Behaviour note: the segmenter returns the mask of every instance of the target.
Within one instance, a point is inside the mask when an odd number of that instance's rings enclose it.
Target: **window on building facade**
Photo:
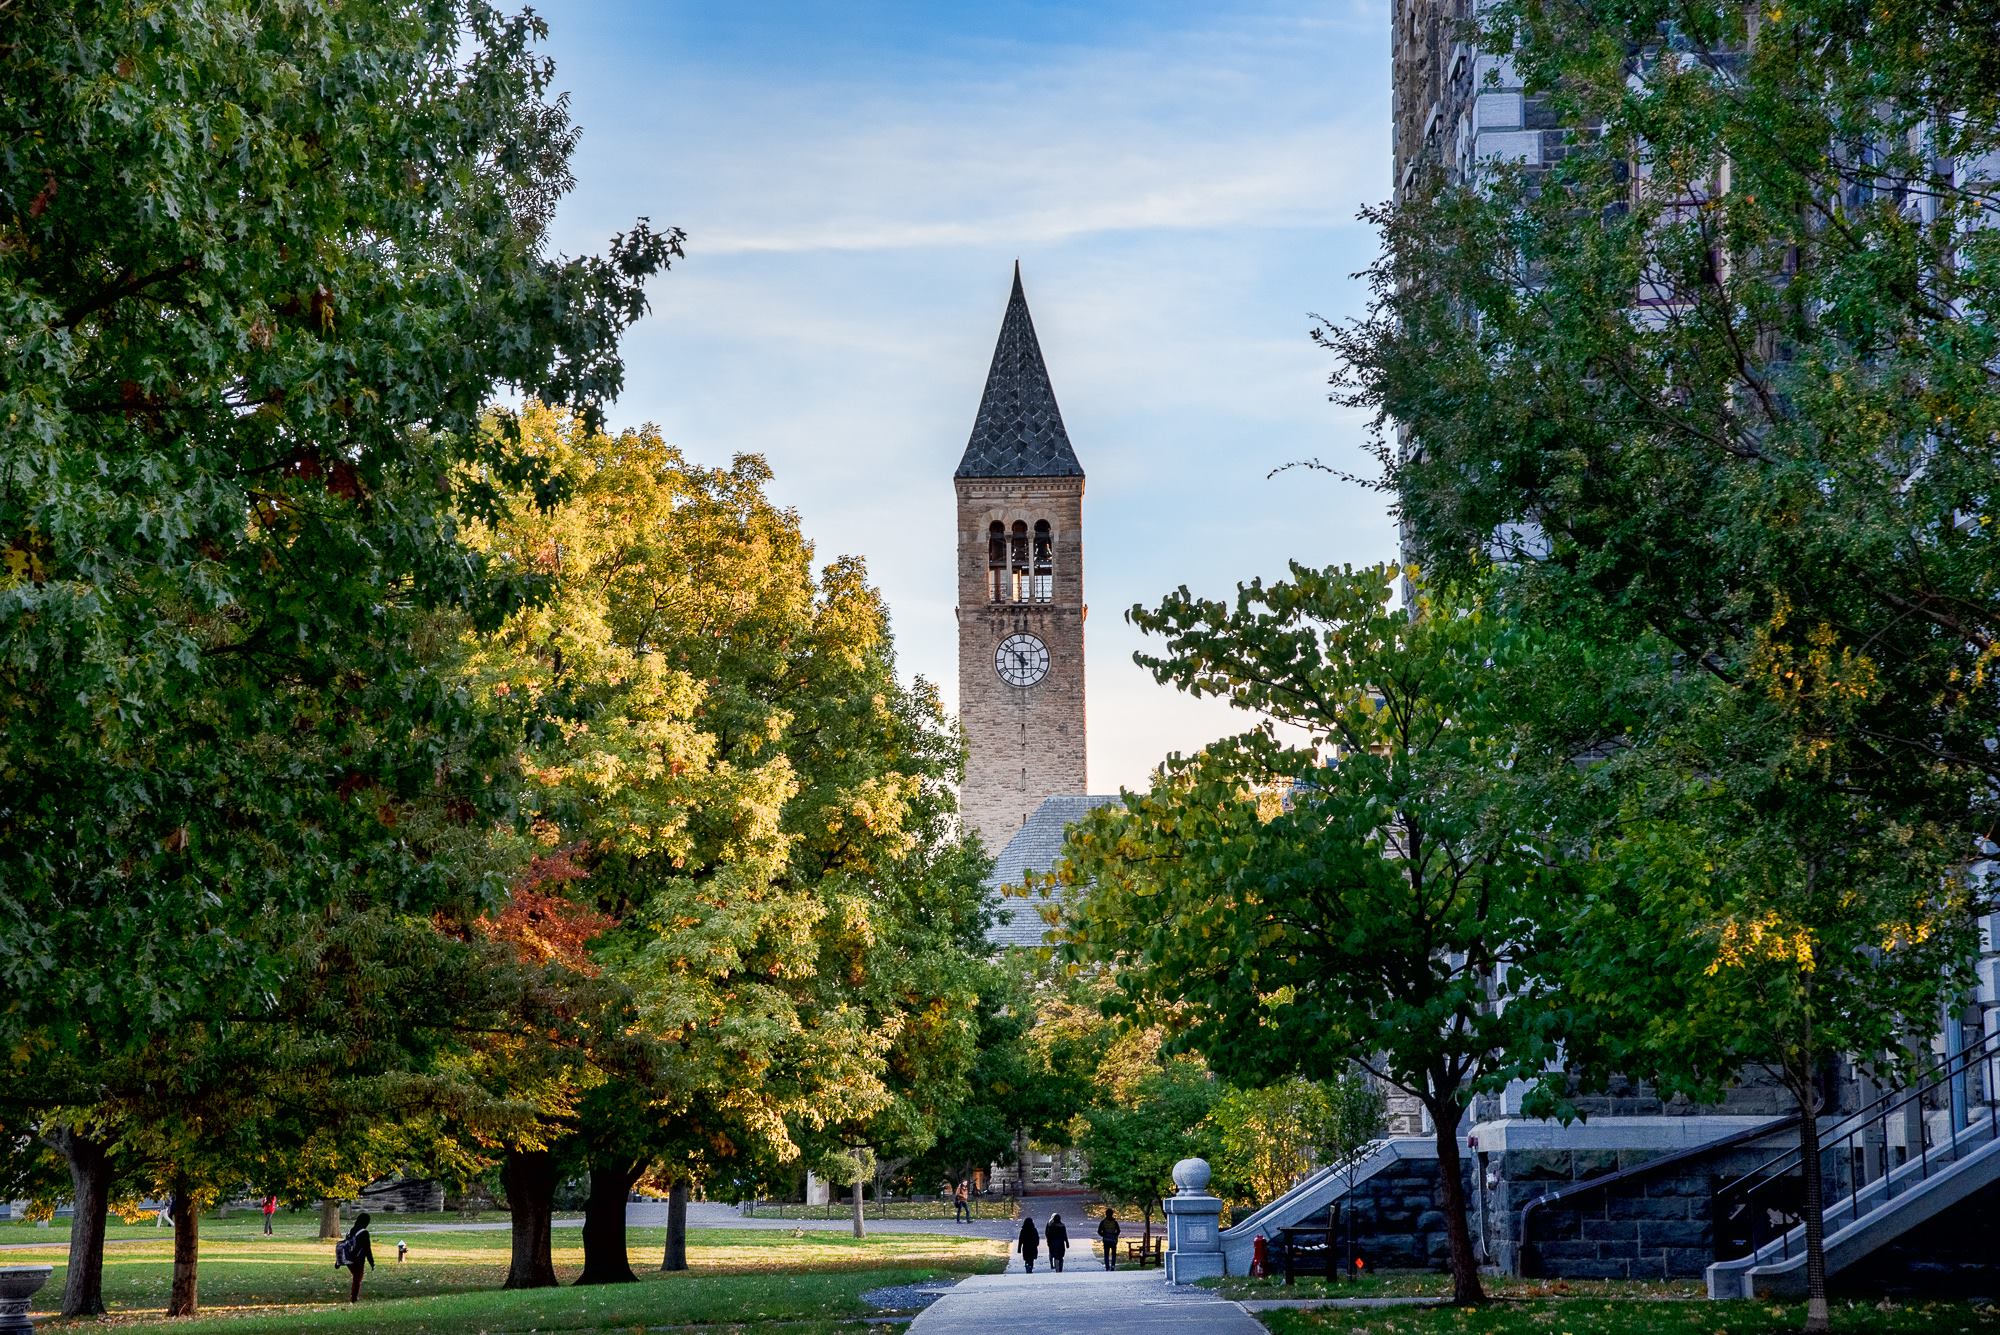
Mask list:
[[[1051,527],[1048,521],[1042,519],[1035,524],[1033,533],[1032,570],[1030,594],[1031,600],[1037,602],[1050,602],[1053,595],[1053,544]]]
[[[1007,587],[1007,546],[1005,530],[1002,522],[994,521],[989,530],[988,571],[989,600],[995,602],[1007,601],[1009,591]]]
[[[1009,566],[1010,602],[1024,602],[1029,600],[1029,535],[1027,523],[1016,520],[1009,535]]]

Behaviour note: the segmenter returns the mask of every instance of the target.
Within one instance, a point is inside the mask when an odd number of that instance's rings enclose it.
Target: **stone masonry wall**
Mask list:
[[[958,543],[959,712],[969,752],[960,805],[965,821],[980,834],[990,852],[998,852],[1046,796],[1086,793],[1082,520],[1083,478],[956,478]],[[986,585],[989,524],[1050,521],[1054,539],[1053,598],[1048,603],[994,603]],[[1033,634],[1049,648],[1050,666],[1040,683],[1023,689],[1002,681],[994,667],[999,642],[1018,631]]]
[[[1531,1202],[1551,1191],[1648,1161],[1662,1152],[1650,1150],[1522,1150],[1482,1157],[1482,1171],[1497,1172],[1497,1180],[1485,1190],[1485,1231],[1491,1260],[1505,1272],[1551,1278],[1697,1279],[1715,1258],[1711,1209],[1715,1187],[1764,1163],[1790,1140],[1790,1132],[1772,1139],[1692,1158],[1657,1176],[1642,1177],[1533,1210],[1524,1247],[1521,1233],[1523,1213]]]
[[[1677,1096],[1663,1096],[1649,1083],[1616,1077],[1604,1090],[1588,1095],[1573,1095],[1571,1100],[1580,1116],[1593,1121],[1632,1116],[1697,1116],[1715,1114],[1775,1117],[1787,1115],[1794,1109],[1791,1095],[1767,1073],[1747,1067],[1718,1103],[1698,1104]],[[1509,1107],[1505,1095],[1483,1093],[1474,1099],[1471,1121],[1476,1123],[1517,1115],[1518,1105]],[[1828,1110],[1838,1112],[1855,1105],[1851,1083],[1834,1088]]]
[[[445,1194],[442,1184],[432,1179],[388,1178],[375,1181],[364,1187],[357,1201],[347,1203],[351,1207],[378,1213],[402,1213],[435,1212],[443,1210]]]
[[[1344,1249],[1351,1225],[1355,1250],[1369,1270],[1396,1269],[1441,1269],[1449,1263],[1442,1190],[1436,1159],[1404,1159],[1356,1186],[1347,1204],[1348,1216],[1336,1232],[1336,1246]],[[1325,1209],[1293,1226],[1299,1228],[1326,1227],[1330,1211]],[[1465,1165],[1465,1186],[1471,1200],[1470,1164]]]

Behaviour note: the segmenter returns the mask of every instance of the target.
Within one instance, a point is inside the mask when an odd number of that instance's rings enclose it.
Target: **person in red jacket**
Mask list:
[[[273,1194],[268,1194],[262,1203],[263,1223],[263,1233],[268,1236],[273,1234],[273,1221],[277,1206],[277,1197]]]

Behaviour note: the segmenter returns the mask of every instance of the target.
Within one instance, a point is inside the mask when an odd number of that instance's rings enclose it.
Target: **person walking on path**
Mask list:
[[[1044,1231],[1044,1235],[1049,1255],[1051,1270],[1061,1274],[1068,1243],[1066,1227],[1058,1214],[1053,1213]]]
[[[953,1195],[955,1215],[954,1222],[971,1222],[971,1216],[969,1205],[969,1194],[967,1186],[964,1182],[959,1182],[956,1187]]]
[[[263,1232],[267,1237],[273,1234],[273,1221],[277,1206],[277,1199],[274,1194],[268,1194],[262,1203],[263,1223]]]
[[[1120,1229],[1111,1207],[1107,1206],[1102,1219],[1097,1228],[1097,1233],[1102,1241],[1104,1269],[1108,1271],[1115,1270],[1116,1252]]]
[[[1024,1216],[1018,1237],[1017,1246],[1024,1263],[1024,1268],[1027,1273],[1033,1273],[1035,1260],[1039,1250],[1040,1238],[1032,1217]]]
[[[362,1285],[364,1264],[370,1268],[375,1265],[369,1231],[370,1215],[365,1211],[359,1213],[349,1231],[336,1248],[336,1264],[345,1266],[351,1273],[350,1303],[357,1303]]]

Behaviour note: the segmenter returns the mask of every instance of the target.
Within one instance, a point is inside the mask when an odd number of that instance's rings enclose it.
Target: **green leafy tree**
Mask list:
[[[1142,1246],[1150,1251],[1153,1214],[1163,1197],[1173,1191],[1172,1168],[1184,1158],[1214,1158],[1216,1138],[1210,1120],[1223,1091],[1198,1060],[1170,1057],[1137,1082],[1126,1101],[1085,1111],[1079,1146],[1087,1160],[1086,1183],[1110,1199],[1139,1209],[1143,1217]]]
[[[1456,1302],[1482,1298],[1468,1224],[1458,1130],[1475,1092],[1540,1069],[1558,1055],[1556,1013],[1539,1003],[1542,826],[1536,758],[1520,746],[1516,665],[1534,656],[1515,626],[1478,607],[1424,600],[1416,616],[1390,606],[1396,568],[1310,570],[1294,565],[1289,581],[1242,586],[1233,604],[1196,599],[1184,590],[1132,619],[1167,639],[1167,652],[1139,659],[1161,680],[1265,715],[1257,729],[1166,764],[1150,793],[1095,812],[1072,832],[1058,875],[1089,887],[1065,925],[1065,953],[1114,967],[1123,1010],[1156,1015],[1223,1078],[1258,1085],[1291,1075],[1330,1080],[1356,1066],[1420,1101],[1434,1125]]]
[[[783,1136],[785,1082],[761,1077],[803,1035],[784,979],[810,970],[813,904],[779,893],[773,883],[786,849],[777,814],[795,787],[788,762],[771,747],[730,758],[699,715],[706,686],[671,651],[681,637],[715,633],[717,613],[739,595],[754,603],[762,589],[744,553],[708,551],[705,563],[686,550],[689,534],[709,529],[758,476],[692,469],[651,432],[603,436],[581,422],[530,403],[520,423],[525,444],[571,494],[547,511],[518,506],[503,524],[473,535],[487,559],[541,572],[549,596],[517,613],[476,649],[468,673],[478,693],[525,701],[547,724],[526,757],[529,834],[551,872],[524,910],[589,926],[561,944],[557,954],[577,973],[597,973],[628,994],[641,1038],[614,1063],[586,1049],[524,1051],[508,1038],[509,1060],[552,1061],[553,1120],[508,1156],[507,1194],[520,1228],[513,1285],[554,1284],[545,1223],[566,1163],[592,1177],[585,1276],[591,1283],[633,1279],[622,1242],[625,1195],[655,1155],[663,1129],[700,1108],[728,1112],[728,1134]],[[697,516],[683,526],[674,511],[683,503]]]
[[[764,462],[743,456],[724,469],[694,465],[649,429],[608,436],[531,404],[521,419],[525,439],[571,494],[548,512],[521,512],[477,539],[490,558],[542,571],[552,592],[483,642],[471,671],[478,691],[528,701],[549,726],[527,756],[530,837],[573,868],[558,893],[602,917],[588,962],[630,993],[637,1021],[619,1057],[578,1088],[575,1153],[591,1180],[583,1283],[631,1280],[623,1239],[626,1192],[648,1171],[682,1186],[725,1165],[781,1162],[802,1152],[848,1160],[863,1143],[906,1152],[926,1144],[966,1083],[983,914],[979,861],[948,832],[957,743],[930,689],[897,682],[885,611],[857,561],[839,560],[816,572],[796,515],[770,503]]]
[[[1942,2],[1868,6],[1833,0],[1766,6],[1660,0],[1611,7],[1560,0],[1509,0],[1484,12],[1475,40],[1510,53],[1526,85],[1572,133],[1547,169],[1500,168],[1458,187],[1433,179],[1374,215],[1384,238],[1368,317],[1320,333],[1341,360],[1336,395],[1395,426],[1377,450],[1416,555],[1450,578],[1501,548],[1550,621],[1605,624],[1615,637],[1659,636],[1678,671],[1654,674],[1648,716],[1662,717],[1687,674],[1701,674],[1731,696],[1715,706],[1716,761],[1664,764],[1726,783],[1723,842],[1810,849],[1812,894],[1772,883],[1720,918],[1754,924],[1772,914],[1834,956],[1910,907],[1915,892],[1858,847],[1899,829],[1923,848],[1910,864],[1933,872],[1937,846],[1969,859],[1993,823],[2000,703],[1992,689],[2000,565],[1993,521],[1993,442],[2000,427],[2000,236],[1990,227],[2000,110],[1991,27]],[[1887,1016],[1915,1009],[1895,967],[1883,968],[1879,1001],[1855,1000]],[[1828,1320],[1813,1244],[1809,1325]],[[1824,909],[1842,896],[1881,897],[1836,915]],[[1821,1015],[1837,987],[1815,967]],[[1760,810],[1771,818],[1762,835],[1743,823]]]
[[[457,540],[463,517],[492,512],[502,489],[537,491],[542,475],[509,432],[478,433],[474,419],[503,385],[592,413],[620,386],[619,333],[644,310],[644,283],[678,252],[678,235],[636,226],[601,259],[550,255],[545,228],[565,190],[574,132],[534,46],[543,27],[470,0],[354,4],[171,3],[146,9],[33,5],[9,11],[0,105],[8,147],[0,171],[0,718],[0,840],[15,852],[0,890],[0,948],[9,1003],[0,1017],[6,1079],[25,1103],[88,1109],[166,1033],[266,1011],[285,983],[287,929],[341,903],[385,905],[417,916],[472,907],[439,839],[507,813],[514,739],[437,671],[423,641],[442,607],[492,625],[530,584],[486,567]],[[440,828],[399,829],[390,818],[421,797],[447,815]],[[84,1211],[72,1226],[78,1257],[99,1255],[103,1215]],[[66,1311],[101,1310],[101,1295],[71,1288]]]
[[[1064,1145],[1074,1142],[1079,1115],[1097,1100],[1104,1057],[1112,1042],[1111,1028],[1099,1015],[1094,994],[1029,951],[1008,951],[982,969],[973,1014],[976,1026],[963,1097],[940,1122],[934,1143],[910,1163],[919,1180],[965,1181],[995,1165],[1019,1165],[1024,1144]]]
[[[1252,1205],[1275,1200],[1314,1168],[1347,1158],[1382,1131],[1384,1104],[1380,1094],[1366,1080],[1349,1074],[1330,1081],[1313,1081],[1295,1076],[1263,1088],[1227,1089],[1210,1115],[1216,1134],[1216,1177],[1245,1191]]]
[[[1952,781],[1924,795],[1927,815],[1983,830],[1999,770],[2000,701],[1988,687],[1998,647],[1991,444],[2000,428],[2000,236],[1989,226],[2000,115],[1991,32],[1943,2],[1866,7],[1835,0],[1767,7],[1671,0],[1607,7],[1562,0],[1509,0],[1485,14],[1482,41],[1512,50],[1523,80],[1573,132],[1556,166],[1413,190],[1398,208],[1377,213],[1385,251],[1371,271],[1372,314],[1321,334],[1341,360],[1339,397],[1380,413],[1410,447],[1385,437],[1377,450],[1418,557],[1450,579],[1500,545],[1544,595],[1655,631],[1689,663],[1745,692],[1782,698],[1799,736],[1842,739],[1852,781],[1899,789],[1935,770]],[[1828,663],[1862,708],[1790,684],[1809,661]]]
[[[1683,703],[1668,726],[1575,771],[1576,853],[1564,866],[1564,945],[1549,976],[1574,1016],[1568,1075],[1590,1089],[1614,1072],[1653,1079],[1662,1090],[1713,1102],[1747,1069],[1762,1069],[1789,1093],[1798,1112],[1810,1322],[1824,1315],[1823,1178],[1818,1116],[1828,1097],[1826,1074],[1843,1057],[1867,1064],[1878,1078],[1893,1082],[1915,1073],[1910,1036],[1930,1033],[1942,1008],[1970,985],[1972,895],[1958,830],[1902,810],[1884,811],[1861,784],[1847,785],[1843,749],[1820,739],[1800,747],[1781,706],[1742,698],[1708,678],[1692,678],[1673,692]],[[1560,1108],[1565,1090],[1543,1090],[1546,1106]]]

